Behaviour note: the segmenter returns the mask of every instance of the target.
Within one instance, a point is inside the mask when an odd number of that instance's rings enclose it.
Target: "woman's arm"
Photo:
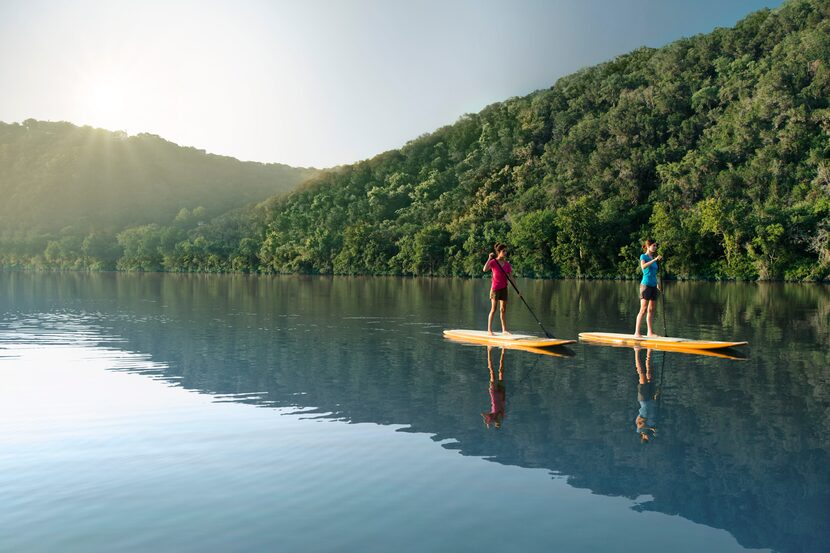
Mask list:
[[[494,257],[494,253],[490,253],[487,261],[484,265],[483,270],[483,272],[487,272],[490,268],[490,264]]]
[[[646,262],[641,259],[640,258],[641,269],[645,269],[645,268],[662,259],[662,256],[657,256],[650,261]]]

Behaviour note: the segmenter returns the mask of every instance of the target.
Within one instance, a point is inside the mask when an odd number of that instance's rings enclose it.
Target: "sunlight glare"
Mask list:
[[[114,78],[104,78],[91,81],[81,92],[82,96],[82,104],[87,115],[85,120],[94,126],[98,126],[109,129],[122,129],[127,122],[134,104],[130,94],[130,89],[122,79]]]

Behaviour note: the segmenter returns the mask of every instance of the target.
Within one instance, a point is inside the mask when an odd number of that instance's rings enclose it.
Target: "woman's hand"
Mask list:
[[[490,253],[489,254],[488,259],[493,259],[495,256],[496,255],[492,252]]]

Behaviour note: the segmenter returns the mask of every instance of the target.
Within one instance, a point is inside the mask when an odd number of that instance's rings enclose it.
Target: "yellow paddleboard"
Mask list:
[[[444,330],[444,336],[453,339],[472,343],[508,347],[545,348],[560,346],[567,344],[575,343],[575,340],[553,339],[521,334],[508,334],[496,333],[490,335],[485,331],[454,329],[452,330]]]
[[[682,350],[688,351],[693,350],[713,350],[748,345],[748,342],[743,341],[737,342],[717,341],[695,340],[671,337],[648,337],[636,338],[631,334],[593,332],[579,333],[579,339],[587,342],[599,344],[634,346],[659,349]]]

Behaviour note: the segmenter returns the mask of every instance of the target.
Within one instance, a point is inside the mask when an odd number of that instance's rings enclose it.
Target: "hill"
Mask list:
[[[765,10],[750,15],[733,27],[681,40],[659,49],[642,49],[560,79],[552,88],[502,102],[375,158],[320,177],[315,184],[273,203],[256,268],[265,271],[477,275],[489,248],[497,240],[512,244],[514,266],[527,276],[634,277],[640,241],[651,235],[662,242],[669,272],[678,277],[821,280],[830,272],[830,1],[795,0],[774,11]]]
[[[170,222],[182,208],[204,208],[209,215],[215,215],[290,190],[314,174],[314,170],[293,168],[285,165],[242,162],[233,158],[208,154],[201,150],[179,146],[154,135],[142,134],[135,136],[61,122],[45,122],[28,120],[20,124],[0,124],[0,193],[4,199],[0,207],[0,228],[21,228],[37,230],[59,230],[67,226],[87,231],[119,229],[137,224]]]
[[[29,119],[20,124],[0,123],[0,214],[0,264],[7,267],[89,269],[115,269],[125,249],[117,237],[134,235],[136,228],[164,229],[164,244],[169,245],[183,239],[187,231],[244,206],[283,195],[320,171],[312,169],[242,161],[175,144],[154,135],[142,134],[134,136],[62,122],[44,122]],[[146,269],[162,269],[159,264]]]

